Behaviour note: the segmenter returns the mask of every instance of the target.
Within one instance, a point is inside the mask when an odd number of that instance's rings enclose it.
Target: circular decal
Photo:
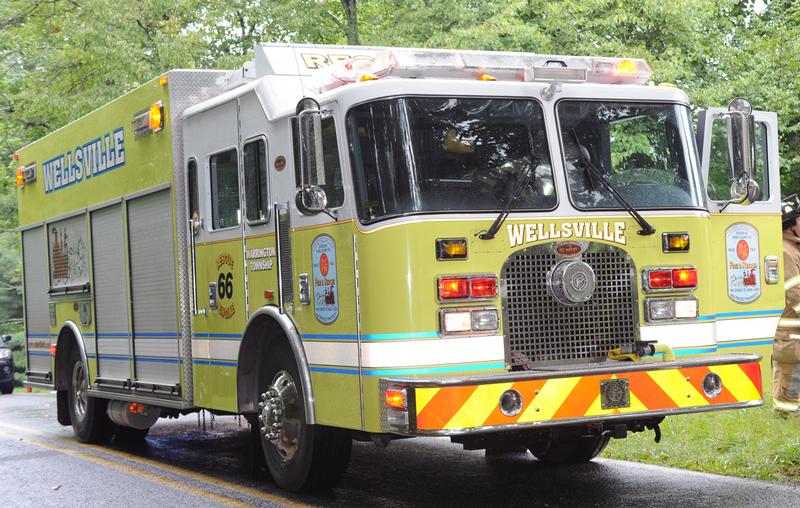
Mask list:
[[[739,259],[743,261],[746,260],[749,255],[749,246],[746,240],[743,239],[738,241],[736,248],[736,252]]]
[[[283,155],[279,155],[281,156],[276,157],[274,162],[274,166],[276,170],[280,172],[284,170],[286,166],[286,159]]]

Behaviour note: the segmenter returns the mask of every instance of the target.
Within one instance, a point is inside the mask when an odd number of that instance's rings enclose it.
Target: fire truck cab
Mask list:
[[[57,389],[60,422],[73,425],[78,439],[95,442],[143,436],[159,417],[200,410],[247,416],[274,481],[289,490],[332,486],[347,469],[352,438],[386,445],[393,438],[425,435],[446,436],[470,449],[529,450],[542,461],[590,461],[614,438],[657,427],[669,415],[760,406],[771,342],[783,307],[777,115],[753,110],[745,98],[695,114],[686,94],[674,86],[652,84],[652,72],[644,60],[469,51],[257,44],[254,60],[235,72],[173,70],[19,151],[19,196],[24,265],[28,384]]]

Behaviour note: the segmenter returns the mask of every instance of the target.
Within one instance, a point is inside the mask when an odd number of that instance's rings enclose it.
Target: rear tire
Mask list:
[[[531,453],[540,461],[550,464],[572,464],[589,462],[600,454],[606,447],[610,439],[609,435],[601,436],[585,436],[560,440],[550,440],[543,443],[539,446],[529,448]]]
[[[6,383],[0,384],[0,393],[7,395],[12,393],[14,388],[14,383],[15,382],[11,381]]]
[[[351,456],[352,441],[347,431],[318,425],[308,425],[305,412],[305,398],[294,356],[287,343],[280,341],[270,348],[262,384],[257,424],[261,445],[268,470],[278,487],[291,491],[327,491],[340,481],[346,470]]]
[[[78,353],[77,349],[73,348],[67,365],[68,371],[68,406],[72,425],[76,438],[80,441],[86,443],[104,444],[110,441],[114,427],[106,414],[107,400],[88,396],[88,372]]]

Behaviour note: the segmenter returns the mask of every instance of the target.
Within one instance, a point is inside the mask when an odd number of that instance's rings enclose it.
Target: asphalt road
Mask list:
[[[547,468],[527,454],[486,461],[483,452],[467,451],[445,439],[418,439],[397,441],[384,450],[367,443],[355,443],[350,468],[340,487],[326,496],[299,496],[282,493],[261,472],[251,475],[247,423],[232,417],[205,418],[205,431],[201,420],[195,414],[176,420],[159,420],[142,447],[128,448],[113,445],[104,447],[80,444],[72,436],[72,428],[59,426],[55,420],[55,397],[51,394],[17,394],[0,397],[0,507],[29,506],[192,506],[290,505],[345,506],[666,506],[675,507],[800,506],[800,486],[790,486],[603,459],[585,465],[557,468]],[[622,446],[623,442],[612,442],[611,446]]]

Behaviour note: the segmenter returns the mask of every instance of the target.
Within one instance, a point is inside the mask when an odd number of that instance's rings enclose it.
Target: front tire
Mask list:
[[[14,384],[13,380],[6,383],[4,383],[0,384],[0,393],[7,395],[12,393],[14,388]]]
[[[305,412],[305,398],[294,356],[286,342],[279,342],[270,349],[259,403],[258,426],[260,440],[267,467],[277,486],[290,491],[325,491],[336,485],[345,473],[351,455],[352,441],[347,431],[318,425],[308,425]]]
[[[86,443],[105,444],[110,440],[113,430],[113,425],[106,414],[107,400],[88,396],[88,372],[76,349],[73,349],[68,364],[68,405],[71,422],[76,438],[80,441]]]

